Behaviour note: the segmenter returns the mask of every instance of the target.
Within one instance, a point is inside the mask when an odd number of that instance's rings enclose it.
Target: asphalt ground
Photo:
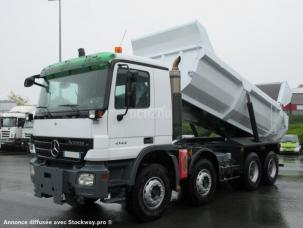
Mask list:
[[[227,185],[220,185],[212,202],[207,205],[199,207],[190,207],[175,195],[171,205],[163,216],[158,220],[147,223],[138,223],[120,204],[104,204],[99,202],[84,210],[77,210],[73,209],[67,205],[57,205],[52,202],[52,199],[41,199],[33,196],[33,188],[30,178],[28,165],[31,155],[25,153],[17,150],[9,151],[0,150],[0,227],[84,227],[84,222],[99,224],[99,227],[105,226],[120,227],[174,227],[178,228],[203,227],[222,227],[226,228],[247,227],[303,227],[303,158],[298,156],[280,156],[280,163],[284,164],[284,167],[280,167],[280,172],[275,186],[262,186],[257,190],[252,192],[248,192],[244,190],[236,190]],[[10,225],[4,224],[13,222],[23,223],[19,225]],[[55,222],[60,223],[65,223],[65,225],[54,225]],[[52,223],[52,225],[43,225],[46,223]],[[85,226],[92,227],[90,224]]]

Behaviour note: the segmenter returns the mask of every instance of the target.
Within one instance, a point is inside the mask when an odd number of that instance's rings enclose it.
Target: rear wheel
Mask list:
[[[148,221],[156,219],[160,217],[168,206],[170,202],[171,198],[171,193],[172,191],[169,177],[166,169],[162,165],[158,164],[152,164],[143,169],[139,174],[136,180],[135,184],[131,190],[128,195],[127,204],[127,208],[130,212],[134,214],[137,219],[141,221]]]
[[[197,206],[207,203],[212,200],[216,187],[217,181],[217,177],[215,169],[213,165],[209,160],[204,159],[200,161],[194,166],[192,174],[191,174],[186,182],[182,184],[183,188],[183,197],[187,200],[188,200],[190,204]]]
[[[253,153],[248,154],[245,160],[244,165],[244,170],[242,178],[244,185],[247,190],[254,190],[258,188],[260,184],[261,178],[261,172],[262,172],[260,159],[256,153],[252,152]]]
[[[277,178],[279,169],[279,165],[278,156],[273,152],[269,152],[265,158],[263,164],[263,180],[264,184],[271,185],[273,185],[275,182]]]

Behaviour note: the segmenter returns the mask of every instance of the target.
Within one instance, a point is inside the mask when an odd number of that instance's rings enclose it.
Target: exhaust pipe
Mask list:
[[[172,66],[172,70],[169,72],[170,78],[172,101],[173,131],[173,140],[182,138],[182,105],[181,84],[181,74],[179,68],[179,64],[181,60],[181,56],[178,56],[174,61]]]
[[[181,58],[179,55],[174,61],[172,66],[172,70],[176,70],[179,71],[179,67],[178,69],[179,65],[180,61],[181,63]]]

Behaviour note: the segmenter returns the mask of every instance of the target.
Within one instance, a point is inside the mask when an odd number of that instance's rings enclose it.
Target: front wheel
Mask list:
[[[273,185],[275,182],[277,178],[279,169],[279,163],[278,156],[273,152],[269,152],[265,158],[263,164],[263,180],[264,184],[269,185]]]
[[[127,203],[128,202],[127,207],[135,216],[138,220],[143,221],[148,221],[156,219],[160,217],[168,206],[170,202],[171,198],[171,193],[172,191],[169,177],[166,169],[162,165],[158,164],[153,164],[146,167],[139,173],[137,178],[135,184],[128,195]]]
[[[217,181],[217,177],[215,169],[212,163],[208,159],[204,159],[196,163],[192,172],[187,181],[183,185],[183,197],[188,200],[190,204],[197,206],[207,203],[212,200],[216,187]]]

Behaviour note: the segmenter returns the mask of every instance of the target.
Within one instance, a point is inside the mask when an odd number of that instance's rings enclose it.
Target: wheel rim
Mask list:
[[[209,171],[205,169],[202,169],[198,174],[196,180],[196,186],[198,193],[202,196],[204,196],[208,194],[211,188],[212,184],[212,180],[211,175]]]
[[[259,175],[259,166],[256,161],[252,161],[249,166],[249,171],[248,169],[249,177],[250,181],[254,183],[257,182]]]
[[[163,181],[159,178],[157,177],[151,177],[146,183],[143,189],[143,201],[146,207],[150,209],[155,209],[159,207],[163,201],[164,199],[165,193],[165,189]]]
[[[268,163],[268,173],[271,178],[275,178],[277,171],[277,166],[276,162],[274,158],[271,158]]]

